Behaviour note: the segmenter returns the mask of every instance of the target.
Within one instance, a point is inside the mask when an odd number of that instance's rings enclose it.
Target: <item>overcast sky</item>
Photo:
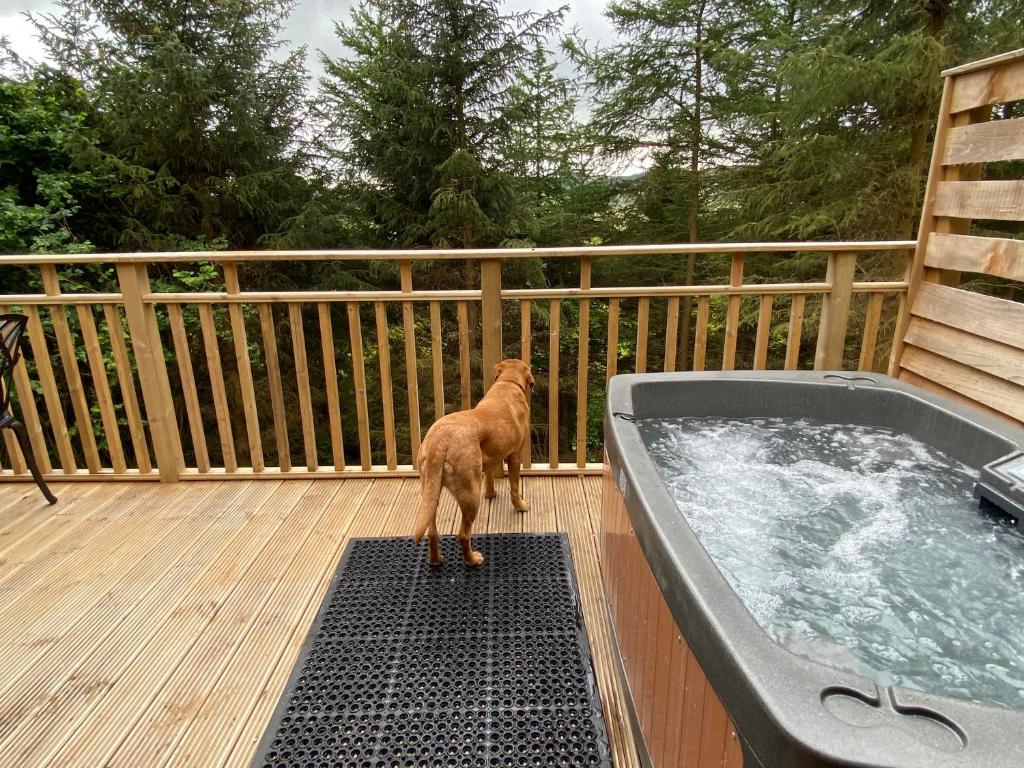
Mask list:
[[[308,66],[313,74],[319,74],[320,68],[315,51],[320,48],[331,54],[338,53],[333,27],[333,20],[348,18],[349,9],[356,3],[352,0],[300,0],[286,25],[286,35],[294,44],[305,44],[309,47]],[[556,8],[563,4],[569,4],[569,9],[565,17],[564,32],[577,27],[583,36],[594,41],[607,41],[614,35],[602,12],[606,0],[577,0],[571,3],[562,3],[557,0],[508,0],[505,7],[516,10]],[[0,0],[0,34],[10,40],[15,51],[26,58],[39,59],[43,53],[33,27],[24,16],[24,12],[44,12],[53,8],[52,0]]]

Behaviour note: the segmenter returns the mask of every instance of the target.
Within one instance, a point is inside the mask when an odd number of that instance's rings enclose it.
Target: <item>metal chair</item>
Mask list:
[[[26,327],[28,318],[24,315],[12,314],[0,314],[0,429],[7,428],[14,430],[22,453],[34,479],[45,497],[50,504],[54,504],[58,501],[49,489],[39,469],[30,443],[25,425],[16,419],[11,409],[9,375],[20,358],[20,339]]]

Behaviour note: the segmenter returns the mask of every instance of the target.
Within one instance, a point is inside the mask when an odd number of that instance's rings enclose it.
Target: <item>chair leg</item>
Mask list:
[[[57,503],[57,497],[52,494],[47,485],[38,467],[25,426],[19,421],[15,420],[8,425],[13,429],[17,437],[20,448],[32,475],[36,483],[42,492],[44,496],[51,505]]]

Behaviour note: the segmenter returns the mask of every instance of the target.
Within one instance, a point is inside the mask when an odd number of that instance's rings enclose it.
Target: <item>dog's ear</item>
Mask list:
[[[501,361],[494,367],[493,381],[496,382],[501,374],[506,364],[506,361]]]

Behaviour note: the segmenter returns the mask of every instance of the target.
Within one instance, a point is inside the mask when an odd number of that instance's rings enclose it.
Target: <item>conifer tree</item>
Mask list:
[[[114,174],[121,192],[108,213],[101,237],[116,247],[144,250],[219,245],[252,247],[297,212],[299,157],[294,152],[305,85],[304,49],[292,49],[279,59],[281,26],[291,8],[292,0],[210,0],[201,4],[183,0],[59,0],[59,11],[32,19],[57,67],[83,81],[93,103],[89,122],[95,140],[78,137],[74,160],[76,166]]]
[[[428,244],[457,247],[492,245],[523,236],[531,212],[517,196],[501,154],[515,119],[511,88],[516,70],[526,66],[532,47],[557,25],[561,10],[540,15],[529,13],[502,14],[497,0],[366,0],[348,22],[335,25],[339,42],[351,52],[349,57],[322,56],[327,75],[323,80],[319,111],[327,126],[325,152],[335,163],[339,176],[359,185],[366,210],[378,224],[381,241],[390,244]]]

